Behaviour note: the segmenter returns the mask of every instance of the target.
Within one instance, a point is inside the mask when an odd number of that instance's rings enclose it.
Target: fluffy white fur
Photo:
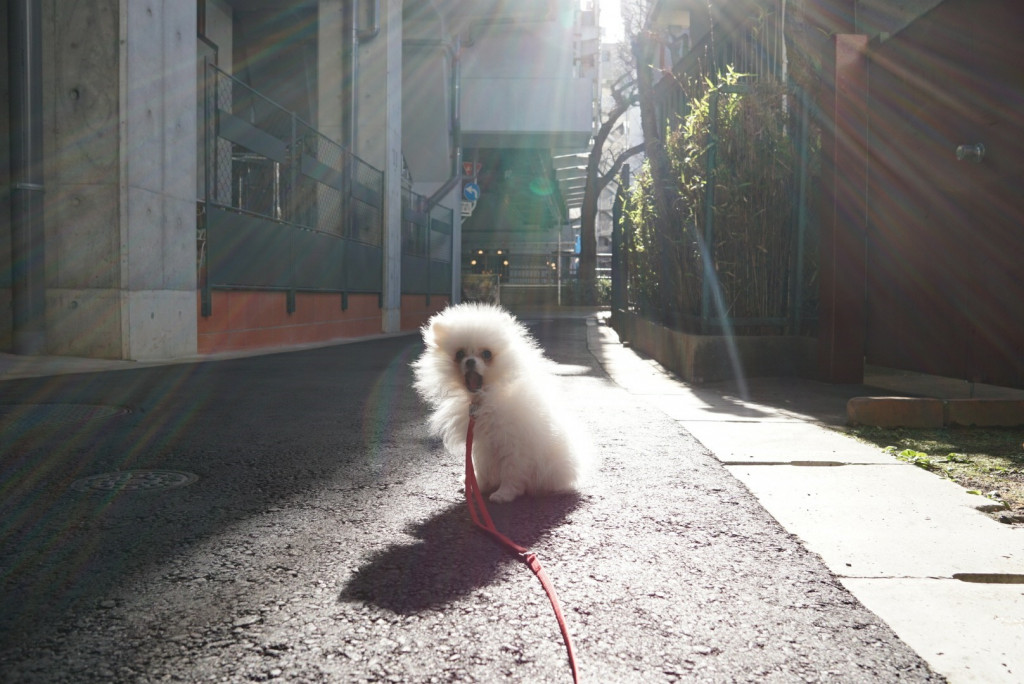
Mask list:
[[[475,403],[473,462],[479,486],[496,502],[508,502],[524,494],[540,494],[575,489],[588,468],[587,451],[579,435],[565,419],[566,408],[558,408],[555,385],[549,371],[550,363],[526,329],[516,318],[499,307],[482,304],[459,304],[437,314],[421,329],[426,349],[413,364],[416,391],[433,408],[429,421],[431,431],[442,439],[448,451],[464,457],[470,406]]]

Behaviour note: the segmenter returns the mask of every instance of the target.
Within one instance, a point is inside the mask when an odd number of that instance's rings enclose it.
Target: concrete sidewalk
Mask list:
[[[623,347],[614,331],[594,320],[588,330],[588,345],[617,384],[669,416],[706,446],[761,502],[780,523],[820,556],[853,595],[879,616],[934,669],[954,682],[1017,682],[1024,679],[1024,528],[1003,525],[978,512],[989,500],[966,493],[964,489],[827,427],[845,424],[845,405],[850,398],[869,393],[865,387],[828,385],[796,379],[750,380],[746,401],[725,384],[690,387],[676,380],[653,361],[645,360]],[[931,378],[926,386],[909,374],[877,373],[868,380],[887,385],[891,393],[946,397],[970,391],[965,383],[954,384]],[[983,396],[1018,398],[1019,391],[991,391]]]

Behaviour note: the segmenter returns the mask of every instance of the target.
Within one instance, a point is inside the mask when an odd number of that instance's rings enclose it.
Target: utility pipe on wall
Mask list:
[[[380,32],[380,0],[349,0],[343,5],[342,32],[348,47],[343,51],[341,68],[343,81],[343,91],[347,107],[342,107],[341,118],[341,144],[352,153],[357,153],[359,61],[359,46],[376,38]],[[360,28],[361,7],[369,8],[370,17],[361,17],[368,20],[369,28]]]
[[[43,205],[43,155],[41,9],[41,0],[8,0],[8,41],[10,132],[12,299],[13,352],[17,354],[37,355],[46,351],[45,311],[45,275]]]
[[[373,2],[366,2],[366,6],[370,8],[371,15],[368,19],[369,28],[362,28],[358,29],[357,38],[360,43],[369,41],[375,38],[379,35],[381,27],[380,22],[380,0],[373,0]]]
[[[350,152],[354,153],[356,144],[357,109],[358,59],[358,31],[357,22],[358,4],[357,0],[348,0],[342,6],[342,34],[346,43],[346,49],[342,51],[341,78],[345,104],[341,109],[341,138],[340,143]]]

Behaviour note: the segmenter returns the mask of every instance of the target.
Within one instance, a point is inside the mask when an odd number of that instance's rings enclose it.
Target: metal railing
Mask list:
[[[451,294],[454,210],[438,205],[430,207],[427,199],[408,188],[402,188],[402,294],[424,294],[425,296]]]
[[[383,293],[383,174],[290,112],[212,64],[206,64],[202,104],[199,269],[203,316],[212,314],[210,289],[272,289],[288,291],[291,310],[295,291],[341,292],[344,307],[349,292]]]

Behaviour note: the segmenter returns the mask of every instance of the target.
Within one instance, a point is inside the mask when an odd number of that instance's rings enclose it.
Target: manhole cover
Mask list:
[[[127,409],[115,406],[84,404],[0,404],[0,426],[6,428],[34,428],[41,425],[51,425],[55,423],[68,424],[80,424],[94,420],[110,418],[128,413]]]
[[[160,470],[129,470],[100,474],[80,479],[72,483],[71,488],[76,491],[134,491],[176,488],[190,485],[198,480],[198,476],[194,474],[180,471]]]

